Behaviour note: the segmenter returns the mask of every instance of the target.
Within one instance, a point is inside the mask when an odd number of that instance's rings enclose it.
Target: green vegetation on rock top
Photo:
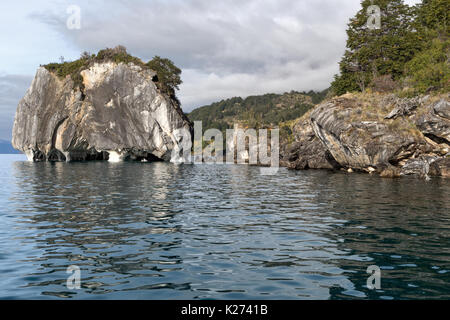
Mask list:
[[[162,58],[156,56],[146,64],[142,60],[127,53],[126,48],[122,46],[118,46],[112,49],[109,48],[98,51],[97,55],[84,52],[79,59],[71,62],[51,63],[43,66],[49,71],[55,74],[60,78],[64,78],[70,75],[74,83],[74,87],[83,89],[83,80],[81,74],[82,71],[88,69],[92,64],[110,61],[116,63],[132,63],[139,66],[144,69],[150,69],[156,72],[157,76],[154,80],[159,89],[173,98],[175,98],[175,92],[182,82],[180,76],[181,70],[175,66],[171,60]]]

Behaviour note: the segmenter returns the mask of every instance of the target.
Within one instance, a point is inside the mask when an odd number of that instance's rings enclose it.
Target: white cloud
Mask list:
[[[100,1],[79,1],[82,12],[82,30],[76,31],[65,29],[65,15],[57,12],[35,13],[34,17],[46,22],[82,51],[87,50],[94,51],[119,44],[125,45],[131,53],[145,59],[158,55],[170,58],[184,70],[183,83],[179,96],[186,111],[205,103],[237,95],[246,96],[250,94],[296,90],[325,89],[338,69],[337,63],[345,48],[345,31],[348,20],[360,8],[359,0],[348,1],[334,0],[299,0],[294,2],[289,0],[240,0],[216,1],[204,0],[164,1],[160,0],[136,1],[111,0],[106,2]]]

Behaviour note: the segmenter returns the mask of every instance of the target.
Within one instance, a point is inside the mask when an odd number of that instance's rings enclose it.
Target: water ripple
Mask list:
[[[81,299],[349,299],[357,298],[398,299],[428,298],[450,299],[450,185],[447,180],[435,179],[427,182],[413,179],[389,180],[358,174],[351,175],[318,171],[293,172],[281,169],[277,176],[261,176],[257,167],[221,165],[195,165],[177,166],[165,163],[33,163],[23,162],[21,156],[0,156],[0,173],[3,182],[0,191],[0,298]],[[366,288],[368,265],[379,265],[382,271],[382,289],[373,291]],[[81,268],[81,290],[68,290],[66,268],[75,264]]]

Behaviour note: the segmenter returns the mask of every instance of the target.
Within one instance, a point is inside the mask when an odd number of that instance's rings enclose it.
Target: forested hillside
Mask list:
[[[228,128],[233,128],[234,123],[239,123],[245,126],[253,128],[273,127],[285,122],[299,118],[315,105],[323,100],[329,90],[325,90],[321,92],[309,91],[311,92],[300,92],[292,91],[288,93],[280,94],[267,94],[259,96],[251,96],[244,99],[240,97],[236,97],[224,100],[194,110],[187,115],[191,121],[202,121],[203,126],[203,130],[214,128],[224,131]]]

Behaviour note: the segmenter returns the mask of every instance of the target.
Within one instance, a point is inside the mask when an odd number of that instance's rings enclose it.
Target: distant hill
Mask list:
[[[328,90],[320,92],[311,91],[307,92],[300,92],[292,91],[288,93],[280,94],[268,94],[257,96],[251,96],[244,99],[240,97],[236,97],[224,100],[194,110],[187,115],[191,121],[202,121],[204,131],[211,128],[215,128],[224,131],[228,128],[233,128],[234,123],[239,123],[245,127],[253,128],[257,129],[277,126],[280,124],[299,118],[308,111],[316,104],[321,102],[326,97]]]
[[[13,148],[10,141],[4,140],[0,140],[0,154],[18,154],[22,153],[18,151]]]

